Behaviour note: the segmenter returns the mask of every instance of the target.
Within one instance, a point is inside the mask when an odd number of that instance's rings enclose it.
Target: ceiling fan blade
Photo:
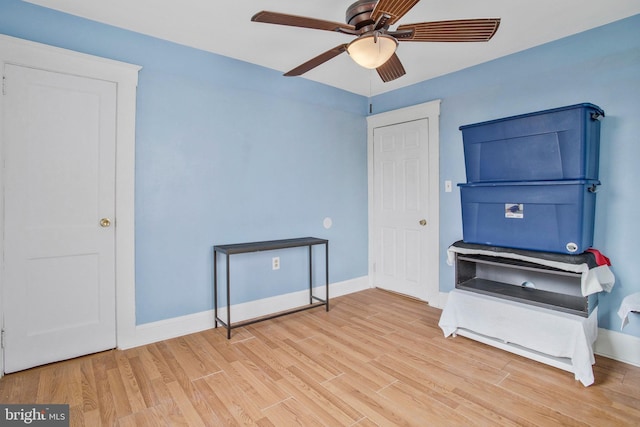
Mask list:
[[[384,15],[389,15],[390,17],[386,24],[391,25],[395,24],[402,17],[414,6],[420,1],[418,0],[379,0],[375,6],[370,18],[377,22],[380,17]]]
[[[396,79],[406,74],[406,72],[398,56],[394,53],[388,61],[381,66],[376,69],[380,77],[384,82],[388,82]]]
[[[292,15],[275,12],[265,11],[260,11],[251,18],[251,21],[256,22],[291,26],[305,28],[341,32],[349,34],[355,34],[355,26],[349,24],[329,21],[301,16]]]
[[[303,74],[337,56],[342,53],[346,51],[347,44],[342,44],[331,49],[317,56],[293,69],[284,74],[284,76],[298,76]]]
[[[500,23],[500,18],[492,18],[488,19],[477,19],[455,20],[427,22],[422,23],[401,25],[397,27],[397,32],[413,31],[412,35],[404,35],[397,38],[400,41],[437,42],[482,42],[490,40],[496,32]]]

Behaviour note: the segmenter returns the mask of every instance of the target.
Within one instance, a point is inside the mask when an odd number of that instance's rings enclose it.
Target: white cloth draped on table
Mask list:
[[[635,312],[640,313],[640,292],[638,293],[632,294],[625,297],[622,302],[617,314],[622,319],[621,325],[621,329],[625,327],[628,323],[628,316],[631,312]]]
[[[597,306],[588,318],[583,317],[456,289],[449,293],[448,299],[440,319],[439,324],[446,337],[457,332],[458,328],[462,328],[509,343],[515,344],[554,357],[571,359],[572,369],[576,379],[588,386],[594,382],[592,366],[595,362],[593,351],[593,345],[597,337]]]

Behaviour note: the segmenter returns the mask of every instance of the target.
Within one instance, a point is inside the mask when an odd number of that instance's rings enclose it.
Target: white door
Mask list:
[[[5,264],[4,303],[5,311],[5,373],[116,347],[115,304],[115,251],[114,247],[116,102],[116,83],[7,64],[4,69],[5,85],[3,98],[5,165],[4,171],[5,193],[5,220],[4,224]]]
[[[429,166],[429,118],[375,128],[373,132],[373,193],[374,215],[373,222],[374,244],[374,285],[389,290],[425,300],[437,291],[437,279],[427,273],[437,264],[437,248],[435,258],[431,249],[438,246],[437,224],[430,215],[431,188]]]

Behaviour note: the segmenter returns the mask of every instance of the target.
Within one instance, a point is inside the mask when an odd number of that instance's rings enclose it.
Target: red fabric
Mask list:
[[[594,254],[596,262],[599,265],[604,265],[611,266],[611,263],[609,259],[605,256],[598,250],[596,249],[591,248],[586,250],[586,252],[590,252],[590,253]]]

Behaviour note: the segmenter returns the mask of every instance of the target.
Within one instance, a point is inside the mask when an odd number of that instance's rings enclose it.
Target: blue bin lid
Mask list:
[[[532,116],[543,114],[553,113],[562,111],[581,108],[593,110],[601,116],[604,117],[605,115],[604,111],[599,107],[593,104],[589,103],[582,103],[573,105],[561,107],[545,110],[513,116],[477,123],[460,126],[459,130],[477,126],[481,126],[494,123],[498,123],[504,121],[529,117]]]

